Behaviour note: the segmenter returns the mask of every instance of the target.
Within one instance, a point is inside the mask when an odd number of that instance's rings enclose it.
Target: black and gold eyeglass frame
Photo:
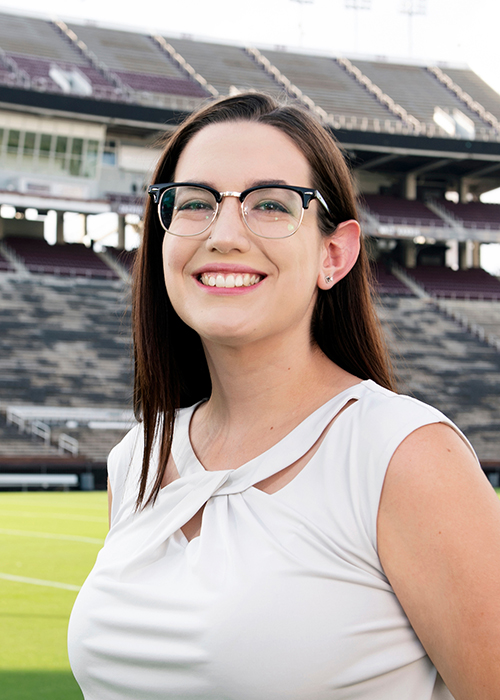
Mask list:
[[[197,236],[207,231],[219,214],[222,201],[229,196],[239,199],[241,215],[245,224],[252,233],[263,238],[276,239],[289,237],[296,232],[311,201],[315,198],[330,215],[329,209],[321,193],[317,189],[279,184],[267,184],[255,186],[240,192],[220,192],[207,185],[188,182],[149,185],[148,192],[157,207],[160,222],[165,231],[173,235],[184,237]]]

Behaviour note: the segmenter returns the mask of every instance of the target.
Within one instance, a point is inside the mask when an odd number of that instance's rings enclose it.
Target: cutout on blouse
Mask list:
[[[341,410],[337,412],[327,425],[319,437],[309,450],[297,460],[283,469],[258,483],[254,484],[254,488],[271,495],[279,491],[293,481],[296,476],[301,472],[314,456],[319,449],[332,425],[337,419],[347,408],[356,403],[358,399],[353,398],[344,405]],[[195,515],[180,528],[187,541],[190,542],[201,534],[201,532],[204,504]],[[162,487],[181,477],[171,456]]]

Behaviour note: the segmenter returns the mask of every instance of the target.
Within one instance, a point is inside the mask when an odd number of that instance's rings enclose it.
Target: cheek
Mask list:
[[[168,234],[165,234],[162,247],[163,268],[166,284],[170,280],[174,279],[176,275],[182,274],[185,266],[189,258],[188,253],[188,241],[180,240]]]

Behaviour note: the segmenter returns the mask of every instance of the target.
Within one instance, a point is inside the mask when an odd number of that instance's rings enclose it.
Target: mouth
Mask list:
[[[210,287],[227,288],[233,288],[250,287],[259,283],[265,277],[258,274],[240,273],[204,272],[197,277],[198,280],[202,285]]]

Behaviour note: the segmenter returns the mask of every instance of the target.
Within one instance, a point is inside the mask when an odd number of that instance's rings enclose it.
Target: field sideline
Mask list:
[[[17,493],[0,492],[0,616],[2,620],[2,633],[0,637],[0,700],[82,700],[82,695],[70,672],[66,649],[66,634],[69,615],[77,592],[92,567],[108,529],[106,496],[105,492],[41,492]]]
[[[0,615],[2,619],[2,633],[0,637],[0,700],[82,700],[82,695],[70,672],[66,649],[66,638],[68,618],[78,590],[92,567],[107,532],[107,505],[105,492],[0,492]]]

